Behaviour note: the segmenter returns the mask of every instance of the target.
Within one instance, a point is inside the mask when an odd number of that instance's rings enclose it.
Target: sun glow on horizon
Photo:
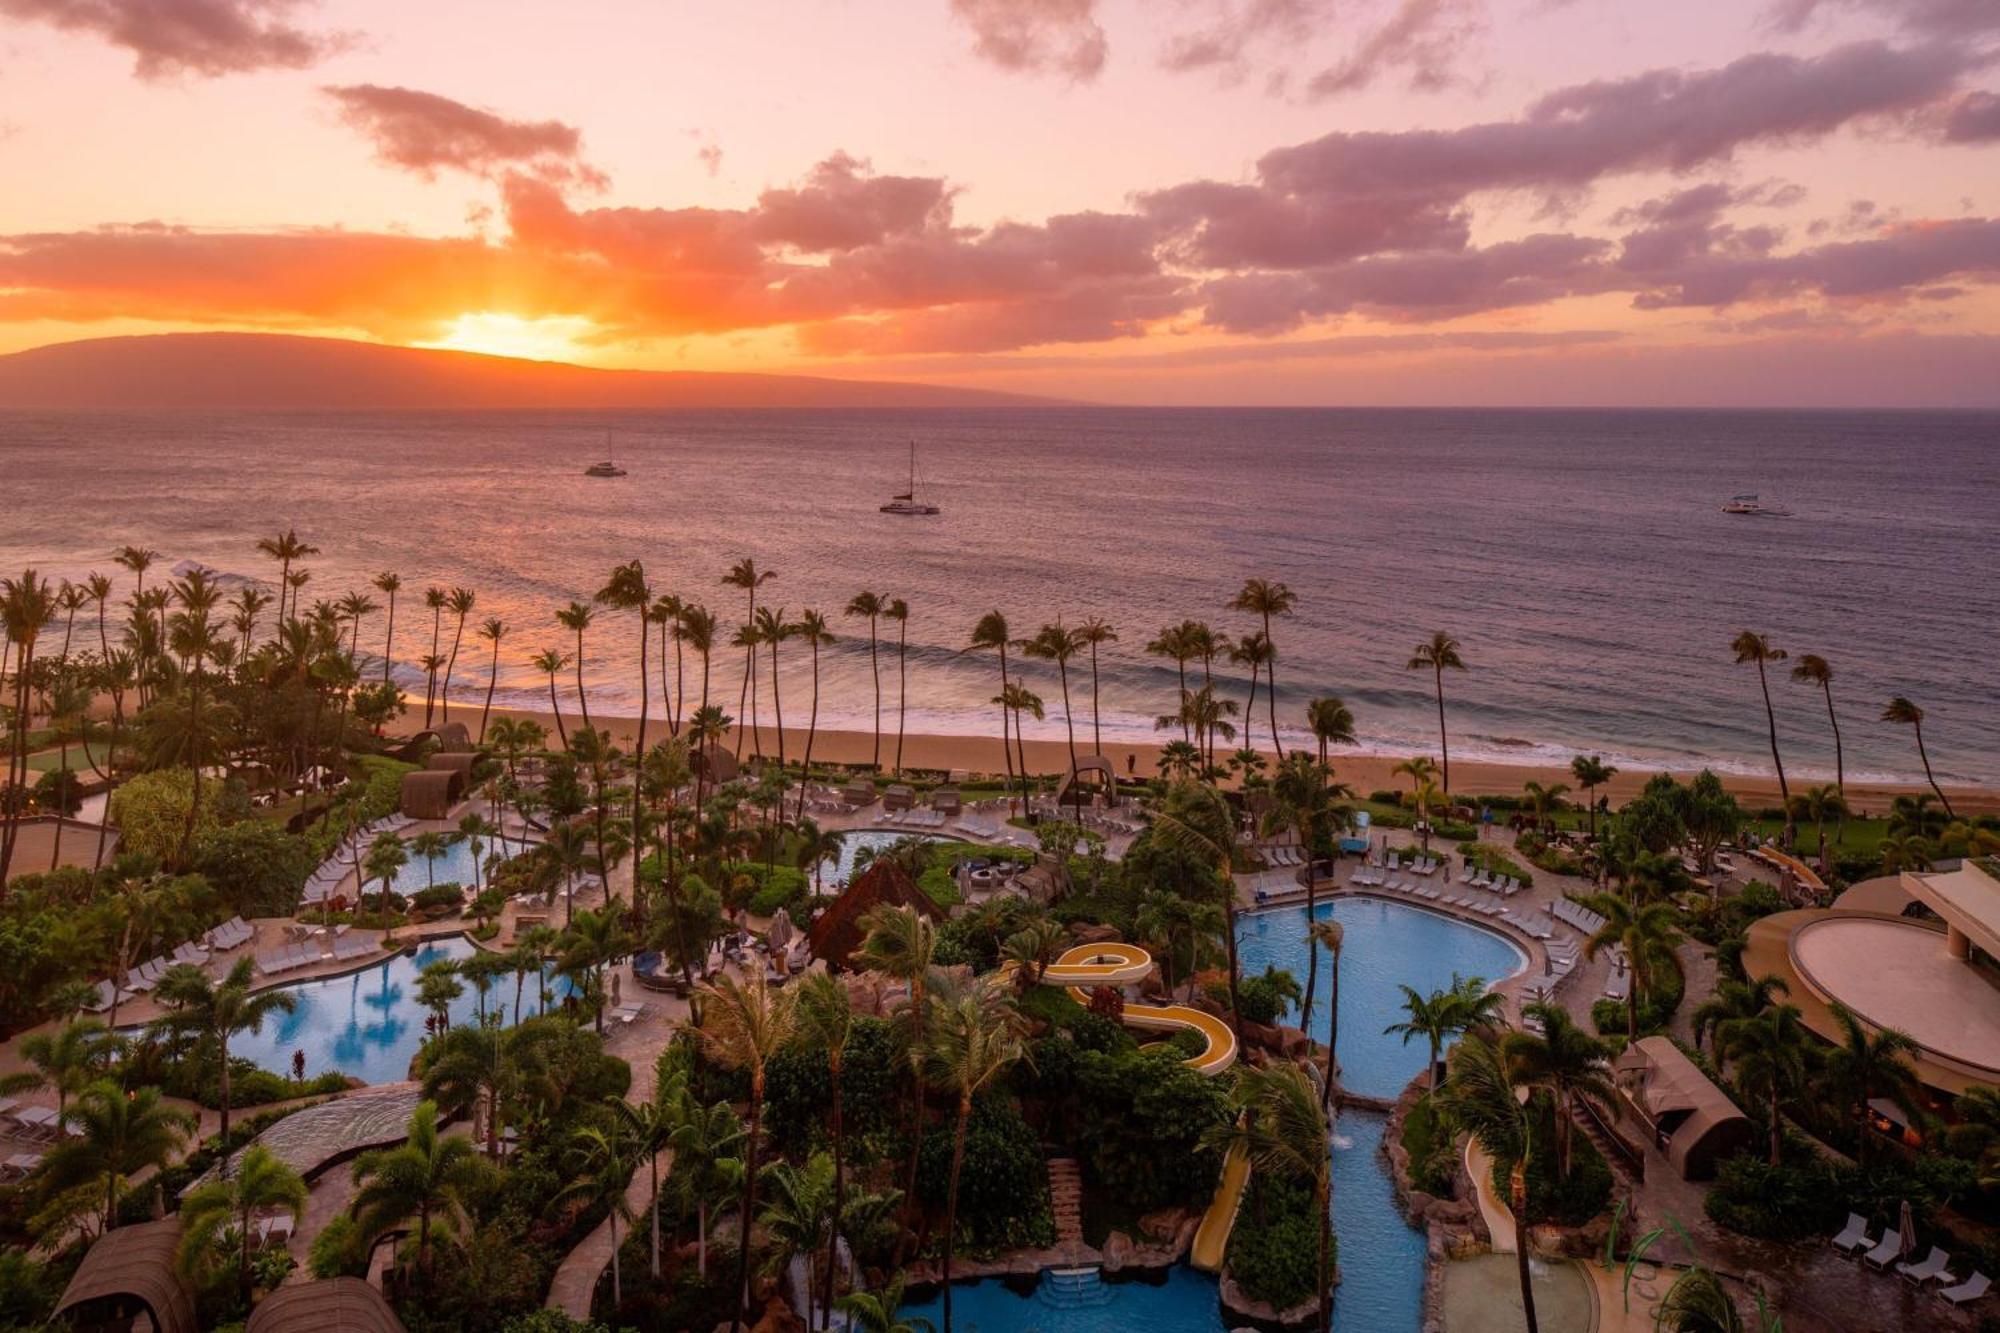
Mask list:
[[[441,338],[413,343],[417,347],[544,361],[577,362],[591,360],[590,338],[599,331],[595,322],[581,316],[551,316],[528,318],[500,311],[465,312],[452,320]]]

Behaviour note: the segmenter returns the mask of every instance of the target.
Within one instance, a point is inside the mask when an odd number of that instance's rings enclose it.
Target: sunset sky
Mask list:
[[[216,328],[300,332],[645,368],[773,371],[928,380],[1126,402],[2000,404],[2000,0],[730,0],[479,0],[0,0],[0,352],[103,335]]]

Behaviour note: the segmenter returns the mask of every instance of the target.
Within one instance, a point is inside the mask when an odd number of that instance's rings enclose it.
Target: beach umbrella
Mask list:
[[[780,907],[770,922],[767,933],[767,941],[771,949],[775,951],[782,950],[789,945],[795,934],[795,927],[787,909]]]
[[[1916,1252],[1917,1243],[1913,1213],[1910,1203],[1906,1199],[1901,1203],[1899,1225],[1899,1243],[1898,1258],[1907,1258]]]

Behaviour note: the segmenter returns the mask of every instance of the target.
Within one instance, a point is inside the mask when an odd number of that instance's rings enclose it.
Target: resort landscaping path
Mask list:
[[[1083,1238],[1080,1209],[1081,1195],[1080,1175],[1077,1162],[1071,1158],[1056,1158],[1048,1161],[1047,1172],[1051,1203],[1059,1246],[1082,1242]]]

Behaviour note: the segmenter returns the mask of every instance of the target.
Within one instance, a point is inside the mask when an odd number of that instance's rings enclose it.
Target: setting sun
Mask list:
[[[532,319],[501,312],[484,311],[464,313],[451,322],[445,335],[437,340],[416,342],[415,346],[537,360],[572,361],[587,359],[587,348],[582,340],[597,328],[590,320],[579,317],[545,317]]]

